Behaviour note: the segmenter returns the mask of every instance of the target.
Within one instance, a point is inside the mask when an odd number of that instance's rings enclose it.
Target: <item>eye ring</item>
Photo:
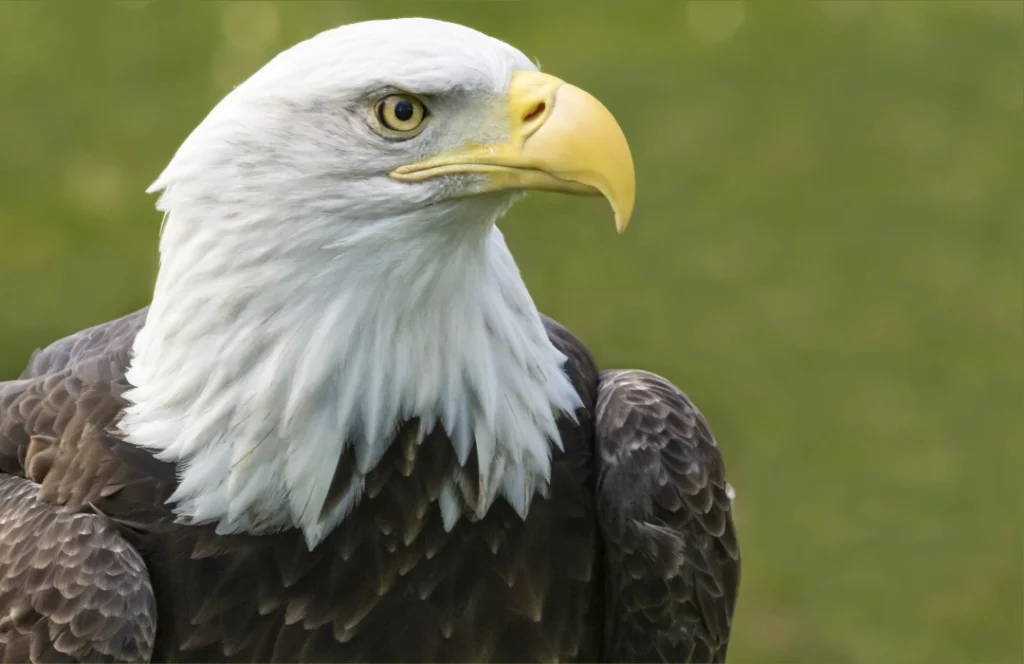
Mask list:
[[[425,105],[417,97],[407,94],[390,94],[378,101],[374,108],[374,113],[378,122],[386,131],[404,135],[409,135],[421,129],[428,115]]]

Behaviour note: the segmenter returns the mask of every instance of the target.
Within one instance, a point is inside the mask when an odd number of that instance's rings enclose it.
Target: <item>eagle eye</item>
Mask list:
[[[427,110],[422,102],[416,97],[406,94],[391,94],[378,101],[375,107],[375,116],[382,127],[390,132],[395,132],[401,134],[410,134],[421,128],[427,116]]]

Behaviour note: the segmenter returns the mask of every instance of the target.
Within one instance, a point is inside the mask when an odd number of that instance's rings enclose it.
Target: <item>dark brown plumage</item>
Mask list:
[[[546,319],[550,338],[570,359],[566,368],[585,406],[576,423],[560,421],[565,452],[554,452],[550,497],[536,499],[525,522],[501,499],[476,523],[464,519],[446,534],[436,502],[442,483],[459,466],[446,435],[438,428],[417,446],[408,422],[366,484],[366,499],[312,552],[296,530],[263,536],[218,536],[211,527],[177,524],[165,502],[175,487],[175,469],[122,440],[117,432],[130,347],[147,314],[145,310],[71,336],[35,354],[20,379],[0,384],[0,661],[555,661],[721,661],[725,657],[739,576],[739,555],[722,461],[706,423],[687,398],[660,377],[639,371],[598,372],[588,350],[566,330]],[[344,491],[346,459],[343,455],[332,494]]]

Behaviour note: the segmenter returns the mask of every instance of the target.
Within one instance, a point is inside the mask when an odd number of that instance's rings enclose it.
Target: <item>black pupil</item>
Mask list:
[[[394,109],[395,117],[400,121],[404,122],[409,120],[413,117],[414,109],[413,104],[406,100],[401,100],[396,103]]]

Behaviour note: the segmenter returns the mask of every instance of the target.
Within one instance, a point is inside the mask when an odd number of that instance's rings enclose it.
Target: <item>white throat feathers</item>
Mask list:
[[[163,245],[176,244],[165,256],[147,322],[137,337],[128,378],[133,386],[121,427],[130,442],[155,451],[157,458],[179,464],[180,485],[172,497],[177,513],[192,522],[217,522],[219,533],[269,532],[289,527],[301,528],[312,548],[358,504],[363,492],[362,477],[376,466],[403,422],[415,417],[420,419],[420,439],[436,425],[444,426],[463,465],[475,445],[480,481],[480,501],[469,506],[480,517],[499,495],[525,517],[534,494],[546,490],[550,477],[551,445],[561,446],[555,418],[562,412],[571,417],[582,404],[563,369],[565,357],[554,348],[499,231],[486,221],[460,239],[432,238],[447,247],[413,246],[404,251],[360,247],[358,257],[328,252],[285,265],[267,261],[254,246],[217,250],[212,239],[167,219]],[[331,512],[321,513],[340,455],[347,445],[354,446],[358,477]],[[467,500],[454,477],[439,501],[447,528],[455,525]]]

